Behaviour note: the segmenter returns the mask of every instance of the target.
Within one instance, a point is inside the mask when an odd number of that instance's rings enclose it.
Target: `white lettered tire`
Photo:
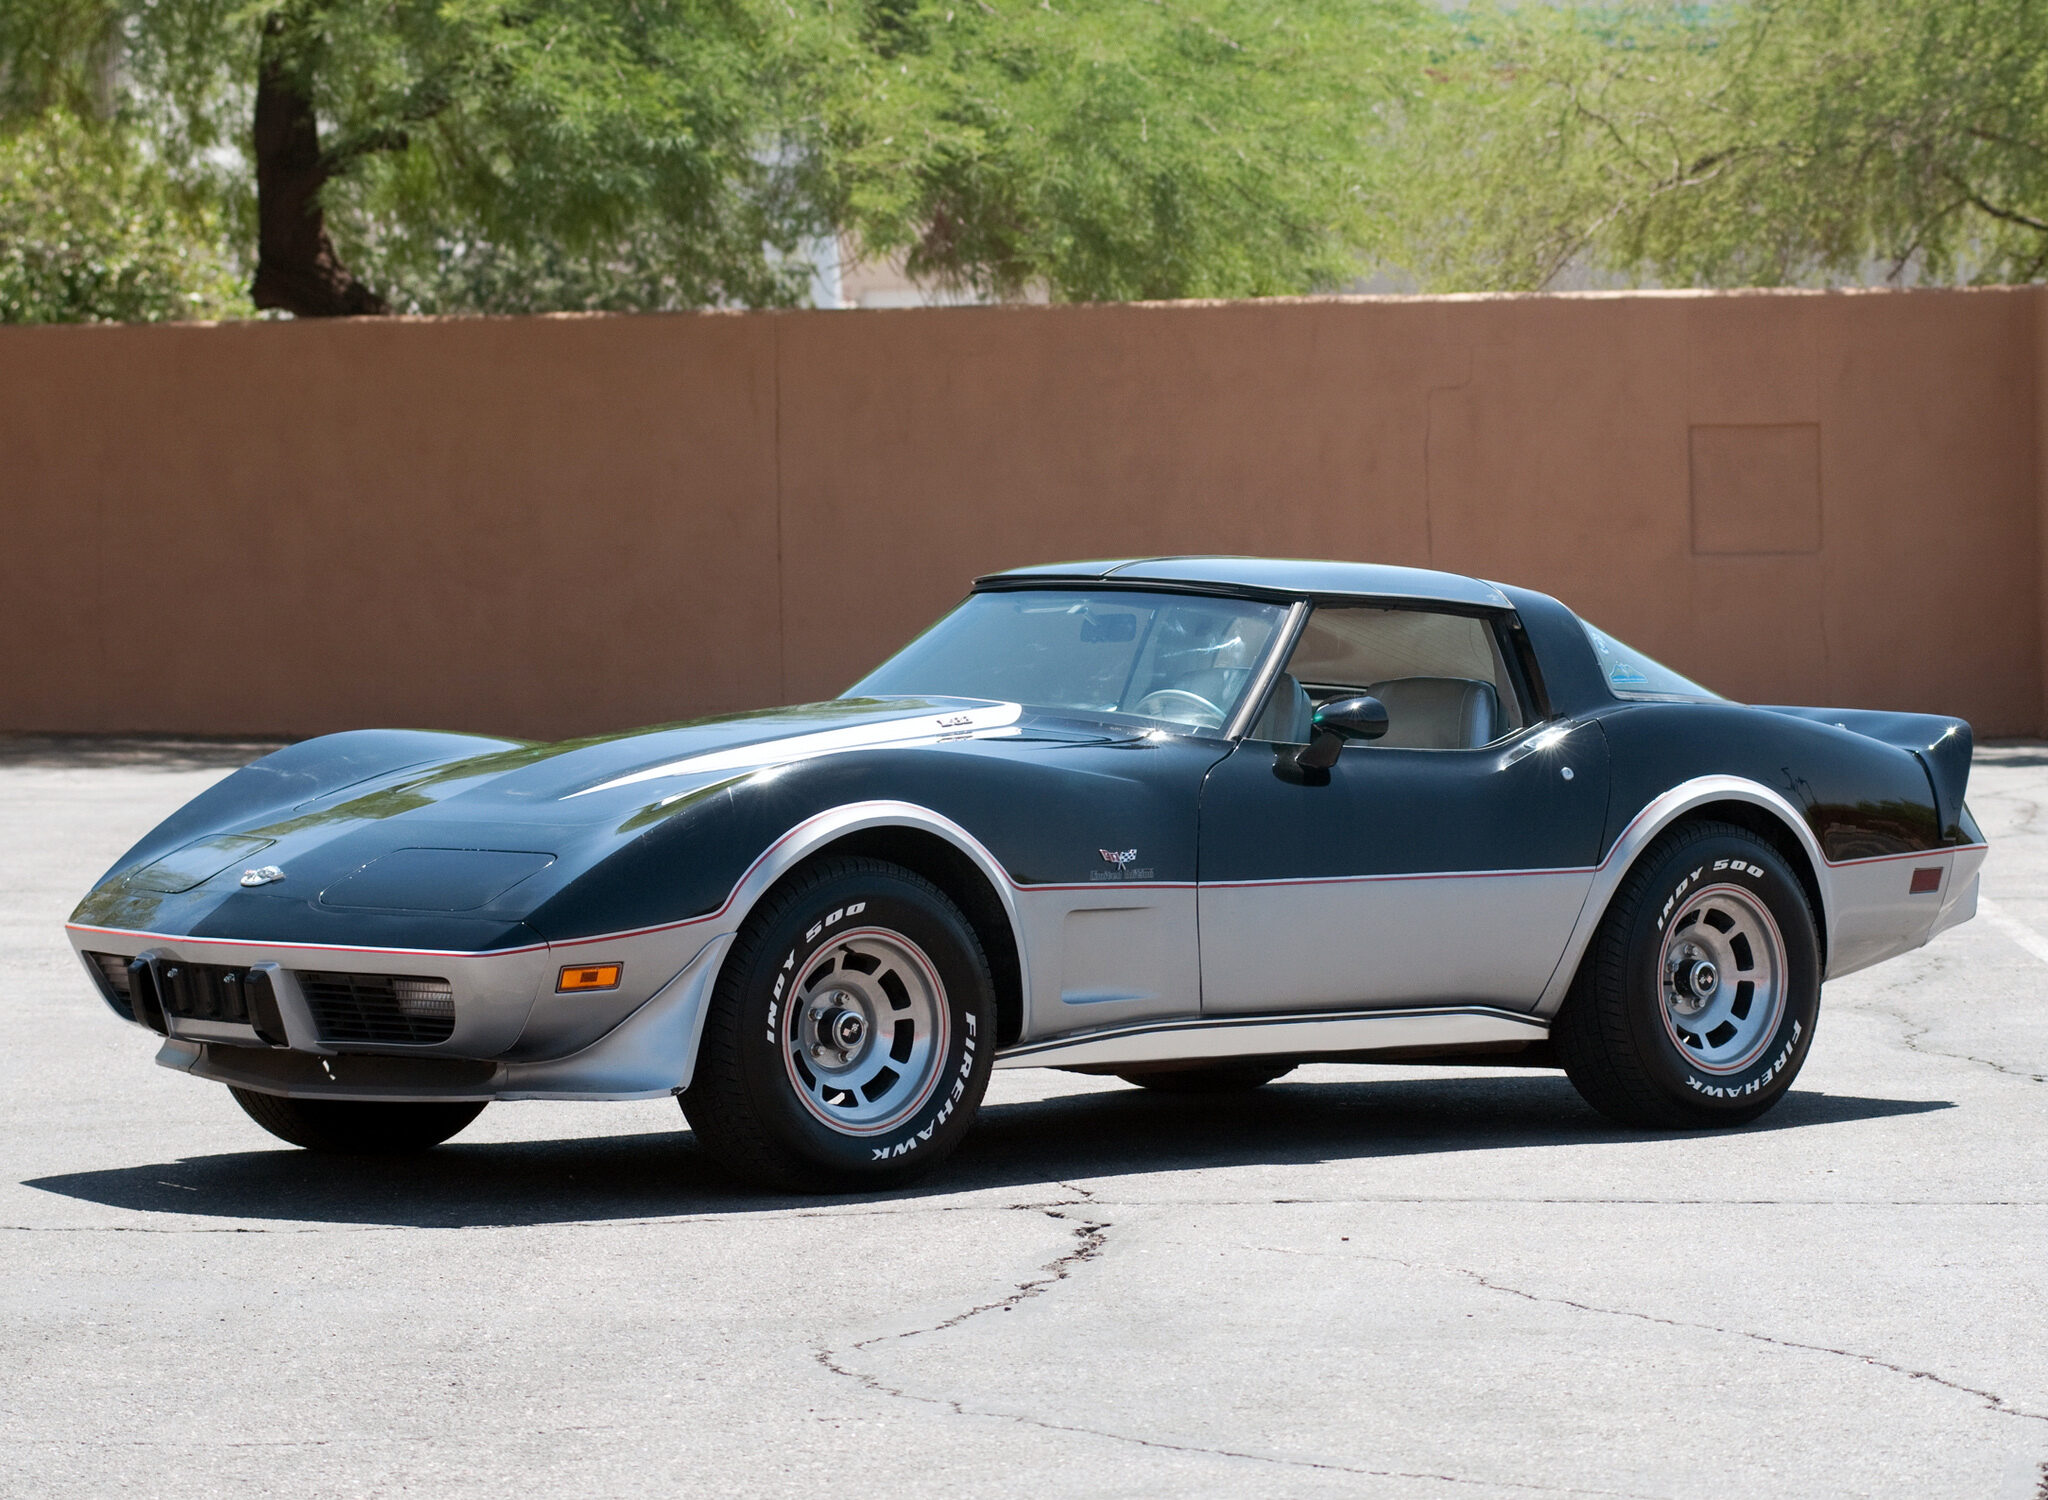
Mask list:
[[[1566,1071],[1586,1101],[1616,1121],[1633,1126],[1695,1128],[1744,1124],[1767,1111],[1788,1090],[1810,1048],[1821,996],[1821,956],[1814,915],[1804,888],[1779,852],[1755,833],[1726,823],[1703,822],[1679,827],[1652,847],[1623,880],[1590,945],[1551,1034]]]
[[[995,994],[981,942],[956,905],[932,883],[902,867],[867,858],[830,858],[801,869],[751,913],[721,971],[683,1111],[701,1144],[735,1177],[783,1189],[853,1191],[889,1187],[932,1169],[952,1151],[966,1132],[987,1085],[995,1041]]]

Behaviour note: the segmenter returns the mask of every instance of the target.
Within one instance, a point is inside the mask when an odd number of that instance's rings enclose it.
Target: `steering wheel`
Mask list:
[[[1222,709],[1201,695],[1180,688],[1161,688],[1149,692],[1137,702],[1133,711],[1144,716],[1160,718],[1198,728],[1221,730],[1224,726],[1226,717]],[[1191,705],[1196,717],[1190,718],[1186,706],[1174,712],[1176,705]]]

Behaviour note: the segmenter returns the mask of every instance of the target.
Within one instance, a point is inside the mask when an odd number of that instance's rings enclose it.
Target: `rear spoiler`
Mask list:
[[[1973,740],[1971,728],[1967,721],[1946,716],[1848,709],[1778,706],[1763,706],[1768,711],[1840,728],[1910,752],[1922,763],[1933,789],[1943,836],[1964,838],[1968,835],[1950,831],[1962,829],[1964,801],[1971,765]]]

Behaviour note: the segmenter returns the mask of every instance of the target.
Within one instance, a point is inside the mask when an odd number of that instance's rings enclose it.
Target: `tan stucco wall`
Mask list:
[[[0,330],[0,730],[308,733],[367,724],[412,724],[555,736],[832,693],[947,607],[977,571],[1072,557],[1215,550],[1428,564],[1547,589],[1630,641],[1739,698],[1961,712],[1985,735],[2042,730],[2047,546],[2037,521],[2048,486],[2048,291],[1343,299],[1245,304]]]

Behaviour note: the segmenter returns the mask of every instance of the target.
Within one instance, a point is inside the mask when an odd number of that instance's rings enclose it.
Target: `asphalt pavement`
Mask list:
[[[244,747],[11,743],[0,763],[0,1493],[9,1496],[976,1496],[1847,1496],[2048,1500],[2048,1004],[2048,745],[1981,750],[1970,801],[1991,838],[1985,914],[1919,952],[1827,986],[1814,1053],[1787,1100],[1755,1126],[1721,1135],[1630,1133],[1595,1117],[1556,1073],[1313,1066],[1247,1098],[1194,1102],[1052,1071],[1000,1072],[969,1142],[936,1177],[908,1192],[830,1201],[757,1196],[724,1182],[695,1148],[673,1104],[496,1104],[452,1144],[418,1159],[368,1164],[310,1157],[264,1135],[219,1087],[153,1067],[153,1041],[109,1015],[69,952],[60,923],[90,882],[139,834],[249,753]]]

